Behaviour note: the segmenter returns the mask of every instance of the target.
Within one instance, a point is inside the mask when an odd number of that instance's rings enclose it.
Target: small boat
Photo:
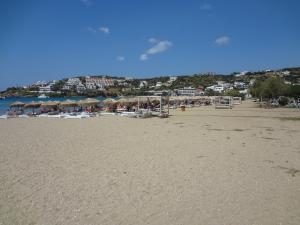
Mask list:
[[[44,94],[42,94],[38,96],[39,99],[50,98]]]
[[[5,99],[5,97],[3,96],[1,96],[0,99]]]

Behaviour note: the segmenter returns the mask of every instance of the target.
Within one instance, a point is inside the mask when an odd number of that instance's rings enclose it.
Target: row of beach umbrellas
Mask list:
[[[48,101],[44,102],[40,101],[34,101],[27,103],[25,103],[18,101],[11,104],[10,107],[22,107],[29,108],[48,107],[54,107],[60,105],[58,106],[67,107],[86,106],[98,105],[97,104],[101,101],[96,99],[90,98],[89,98],[77,101],[71,100],[61,101],[63,102],[55,101]],[[118,100],[116,100],[112,98],[108,98],[102,101],[104,104],[121,103],[125,103],[136,102],[139,100],[136,98],[122,98]]]
[[[173,96],[168,100],[173,101],[179,101],[192,100],[196,101],[203,100],[211,100],[211,98],[206,96]]]
[[[15,102],[10,105],[12,107],[22,107],[29,108],[48,107],[54,107],[60,105],[58,106],[66,107],[85,106],[89,106],[96,105],[101,102],[100,101],[96,99],[88,98],[86,99],[77,101],[77,102],[72,100],[68,100],[61,102],[55,101],[37,102],[33,101],[28,103],[24,103],[19,101]]]
[[[87,98],[87,99],[80,100],[78,101],[68,100],[60,102],[56,101],[36,102],[24,103],[19,101],[15,102],[10,105],[12,107],[22,107],[28,108],[49,107],[53,107],[57,106],[66,107],[87,106],[91,106],[96,105],[101,101],[96,99],[91,98]],[[146,97],[138,97],[140,98],[135,97],[127,98],[124,97],[117,100],[116,100],[112,98],[108,98],[104,100],[103,101],[104,104],[123,103],[130,103],[139,102],[141,103],[150,101],[150,99]],[[177,96],[175,97],[170,97],[169,101],[197,100],[208,100],[208,98],[195,96],[186,97],[182,96]],[[157,97],[158,101],[160,97]],[[151,100],[155,100],[152,97]]]

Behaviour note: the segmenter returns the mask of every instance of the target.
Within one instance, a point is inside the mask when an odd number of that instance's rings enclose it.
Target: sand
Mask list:
[[[288,118],[300,117],[300,110],[292,109],[266,109],[254,108],[250,102],[229,110],[224,109],[216,110],[212,107],[191,108],[184,112],[177,110],[170,111],[174,115],[167,119],[152,118],[148,119],[137,119],[114,116],[105,116],[94,118],[73,120],[50,118],[29,118],[0,120],[0,225],[26,224],[103,225],[197,225],[201,224],[210,225],[300,225],[300,120]]]

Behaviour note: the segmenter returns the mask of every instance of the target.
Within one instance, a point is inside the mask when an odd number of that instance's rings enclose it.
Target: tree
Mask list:
[[[230,96],[235,97],[240,95],[239,90],[237,89],[229,89],[231,90],[226,90],[224,93],[225,96]]]
[[[51,90],[54,91],[61,91],[62,90],[64,85],[66,82],[67,81],[61,80],[52,85]]]
[[[270,98],[274,98],[276,97],[288,95],[289,88],[288,87],[281,78],[277,77],[272,77],[263,81],[261,80],[257,80],[254,85],[250,90],[250,92],[253,96],[257,97]]]
[[[290,85],[289,88],[289,96],[296,98],[300,98],[300,85]]]
[[[217,96],[221,94],[218,92],[216,92],[211,89],[207,89],[206,91],[205,89],[205,95],[208,96]]]

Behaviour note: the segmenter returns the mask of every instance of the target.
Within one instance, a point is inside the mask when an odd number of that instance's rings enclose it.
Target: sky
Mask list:
[[[210,72],[225,74],[238,71],[253,71],[267,69],[278,69],[284,67],[300,66],[300,1],[296,0],[155,0],[18,0],[0,0],[0,90],[13,86],[27,85],[38,80],[50,80],[83,75],[105,75],[128,76],[141,78],[165,75],[180,75]]]

